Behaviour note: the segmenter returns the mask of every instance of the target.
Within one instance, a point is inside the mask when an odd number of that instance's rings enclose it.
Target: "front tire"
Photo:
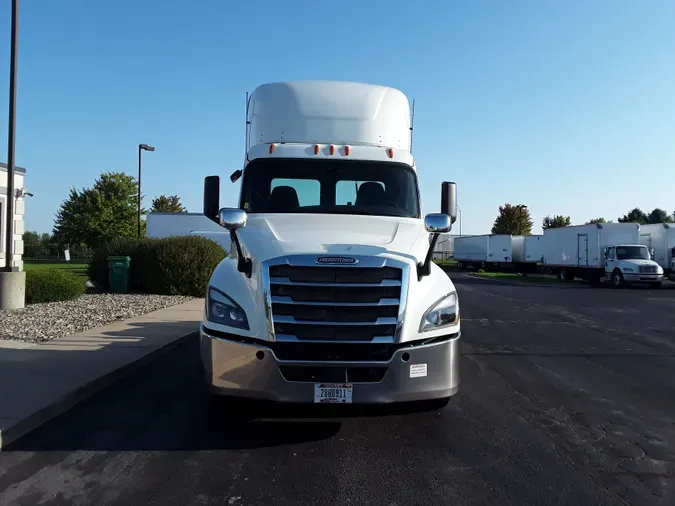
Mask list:
[[[621,272],[617,270],[615,270],[612,274],[612,283],[613,287],[618,288],[622,288],[625,284],[623,276]]]

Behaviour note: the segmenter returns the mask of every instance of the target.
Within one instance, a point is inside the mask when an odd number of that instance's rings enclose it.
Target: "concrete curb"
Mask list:
[[[96,378],[55,400],[47,406],[21,419],[13,425],[0,431],[0,451],[4,450],[10,445],[52,419],[57,417],[138,369],[166,353],[183,344],[191,338],[198,335],[198,331],[193,331],[187,334],[177,338],[173,341],[153,350],[142,356],[112,371]]]

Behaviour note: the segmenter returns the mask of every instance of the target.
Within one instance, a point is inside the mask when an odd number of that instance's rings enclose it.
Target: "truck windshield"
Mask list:
[[[240,207],[250,213],[311,213],[373,215],[420,218],[417,179],[412,169],[403,163],[332,160],[277,159],[253,160],[245,169]]]
[[[646,247],[642,246],[617,246],[616,249],[616,256],[618,260],[635,259],[642,259],[649,260],[650,256],[648,251]]]

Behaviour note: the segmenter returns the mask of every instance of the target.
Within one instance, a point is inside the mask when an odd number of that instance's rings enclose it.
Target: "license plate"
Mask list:
[[[314,387],[314,403],[352,403],[353,384],[335,384],[317,383]]]

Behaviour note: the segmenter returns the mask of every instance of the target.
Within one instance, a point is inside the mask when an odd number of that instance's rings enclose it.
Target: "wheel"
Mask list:
[[[661,288],[662,284],[662,282],[652,282],[648,284],[651,288],[655,288],[656,289]]]
[[[574,280],[574,276],[571,272],[570,270],[565,269],[561,271],[560,275],[560,279],[564,281],[572,281]]]
[[[624,286],[624,279],[622,273],[618,270],[614,270],[616,271],[613,271],[611,279],[612,279],[612,283],[615,288],[620,288]]]

